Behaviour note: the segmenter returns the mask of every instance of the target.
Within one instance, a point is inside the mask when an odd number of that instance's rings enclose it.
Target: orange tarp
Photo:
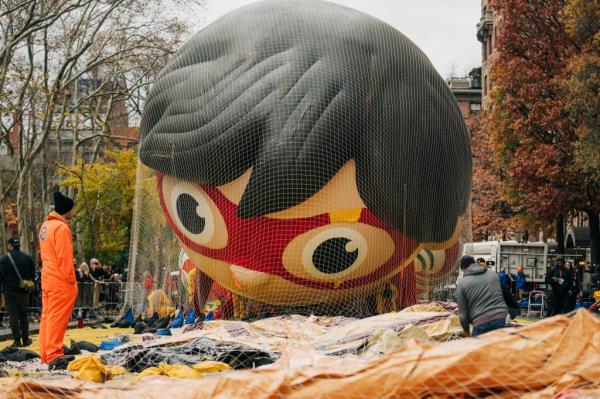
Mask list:
[[[570,398],[587,396],[592,397],[600,393],[600,320],[585,310],[581,310],[571,318],[560,316],[546,319],[523,328],[498,330],[479,337],[441,343],[421,342],[409,340],[392,352],[376,359],[366,360],[352,356],[344,357],[325,356],[304,347],[289,347],[277,363],[254,370],[227,372],[197,380],[175,380],[162,377],[148,377],[141,382],[119,386],[102,386],[74,381],[59,381],[46,383],[22,382],[0,387],[0,395],[16,399],[32,397],[34,391],[39,398],[104,398],[109,399],[130,398],[159,399],[171,397],[179,399],[204,398],[305,398],[309,399],[326,398],[350,399],[416,397],[535,397],[552,398],[561,393]]]

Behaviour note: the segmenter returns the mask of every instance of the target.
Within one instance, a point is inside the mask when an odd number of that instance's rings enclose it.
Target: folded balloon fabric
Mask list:
[[[192,366],[180,365],[170,365],[165,363],[161,363],[156,367],[151,367],[144,370],[137,376],[137,380],[150,376],[163,375],[174,378],[197,379],[202,378],[204,374],[231,370],[230,366],[224,363],[213,361],[203,361]]]
[[[124,367],[107,367],[100,361],[96,355],[90,355],[88,356],[81,357],[70,362],[67,368],[68,371],[76,371],[74,378],[86,381],[100,382],[104,382],[111,379],[116,376],[124,374]]]

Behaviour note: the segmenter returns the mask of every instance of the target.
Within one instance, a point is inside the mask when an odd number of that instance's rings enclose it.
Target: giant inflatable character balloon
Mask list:
[[[158,189],[165,216],[195,266],[206,276],[239,296],[274,305],[324,307],[366,300],[392,284],[402,306],[415,302],[417,280],[413,262],[424,247],[448,255],[438,269],[456,259],[461,216],[466,212],[470,192],[471,164],[469,137],[453,95],[424,54],[405,36],[384,22],[346,7],[314,0],[262,1],[231,12],[193,36],[172,58],[151,90],[142,118],[140,156],[142,163],[157,171]]]

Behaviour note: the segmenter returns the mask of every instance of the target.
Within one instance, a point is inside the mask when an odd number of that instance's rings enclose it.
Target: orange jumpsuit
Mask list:
[[[39,338],[40,357],[43,363],[48,363],[63,354],[63,345],[64,337],[74,306],[78,291],[75,277],[72,238],[70,228],[66,220],[59,214],[55,212],[51,212],[40,229],[39,239],[42,263],[41,277],[42,281],[42,315]]]

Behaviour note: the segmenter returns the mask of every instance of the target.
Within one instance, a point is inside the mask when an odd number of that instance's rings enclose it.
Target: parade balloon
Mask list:
[[[229,13],[191,37],[166,66],[149,94],[142,117],[139,154],[142,162],[157,172],[157,187],[165,217],[195,266],[205,275],[237,295],[277,306],[329,306],[367,302],[393,284],[401,306],[415,303],[417,278],[414,264],[421,250],[439,251],[444,260],[434,265],[436,279],[453,264],[461,230],[461,216],[466,212],[470,194],[471,160],[469,137],[453,94],[422,51],[399,31],[376,18],[336,4],[313,0],[258,2]]]

